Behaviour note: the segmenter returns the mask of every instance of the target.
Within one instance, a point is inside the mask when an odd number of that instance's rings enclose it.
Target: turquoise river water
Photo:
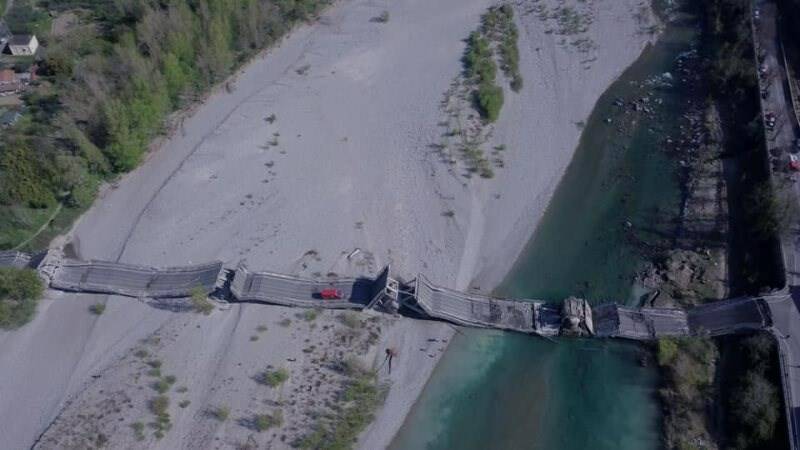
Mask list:
[[[656,44],[648,49],[602,96],[584,127],[580,145],[543,218],[517,264],[497,293],[501,295],[557,301],[574,294],[596,303],[606,300],[635,303],[642,292],[635,287],[635,273],[648,254],[642,249],[668,232],[681,198],[678,162],[663,151],[665,135],[676,135],[689,91],[679,80],[677,58],[698,44],[697,18],[686,14],[668,26]],[[660,447],[660,414],[657,396],[658,373],[647,349],[639,344],[612,340],[566,339],[551,341],[528,336],[481,330],[460,330],[391,446],[395,449],[585,449],[646,450]],[[630,102],[646,96],[652,115],[631,111]]]

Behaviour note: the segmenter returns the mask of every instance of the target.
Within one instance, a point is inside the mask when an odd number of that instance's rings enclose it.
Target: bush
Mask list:
[[[103,314],[105,310],[106,306],[106,305],[101,303],[97,303],[97,304],[90,305],[89,310],[92,314],[99,315]]]
[[[218,406],[208,410],[208,415],[213,418],[221,422],[223,422],[227,420],[230,414],[230,409],[226,406]]]
[[[503,103],[503,93],[502,88],[488,83],[482,83],[479,87],[476,93],[476,97],[482,117],[490,122],[494,122],[498,119]]]
[[[271,415],[266,414],[262,414],[256,415],[253,419],[253,426],[258,432],[262,432],[274,427],[283,425],[283,418],[282,411],[278,410]]]
[[[212,302],[208,300],[207,292],[201,287],[192,288],[190,300],[194,311],[201,314],[208,315],[214,310],[214,306]]]
[[[673,362],[676,356],[678,351],[678,347],[676,342],[672,339],[668,338],[663,338],[658,340],[657,358],[660,366],[666,366]]]
[[[167,414],[167,410],[169,406],[170,402],[168,397],[164,395],[159,395],[151,400],[149,404],[149,408],[152,413],[158,416],[162,416]]]
[[[281,368],[276,370],[266,370],[256,375],[255,380],[257,383],[269,386],[274,388],[284,383],[290,377],[288,372],[285,368]]]
[[[6,267],[8,268],[0,268],[0,328],[10,329],[19,327],[29,322],[35,314],[37,303],[42,296],[44,288],[43,284],[34,270]]]
[[[750,371],[746,375],[740,387],[734,394],[730,405],[733,416],[733,420],[738,426],[735,441],[736,447],[744,449],[751,448],[762,448],[762,444],[768,442],[772,437],[780,416],[779,407],[781,401],[776,387],[772,384],[761,374],[756,371]]]

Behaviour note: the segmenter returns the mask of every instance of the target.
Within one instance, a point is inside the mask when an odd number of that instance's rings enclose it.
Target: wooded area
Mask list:
[[[42,35],[44,47],[40,83],[25,95],[28,113],[4,134],[0,143],[0,216],[0,248],[11,248],[21,241],[27,231],[38,227],[35,211],[51,208],[61,202],[68,208],[81,209],[91,204],[100,181],[135,168],[152,139],[164,130],[166,115],[195,100],[258,51],[274,43],[296,23],[311,17],[330,0],[124,0],[112,2],[100,0],[44,0],[28,7],[33,13],[18,13],[23,24],[34,27],[43,11],[79,11],[83,20],[64,35],[52,40]]]

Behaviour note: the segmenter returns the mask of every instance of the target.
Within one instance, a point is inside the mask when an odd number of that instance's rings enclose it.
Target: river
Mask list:
[[[576,153],[535,233],[511,273],[497,291],[501,295],[558,302],[572,294],[597,304],[607,300],[636,304],[644,291],[636,286],[636,272],[670,236],[681,198],[679,162],[665,152],[663,142],[667,135],[676,135],[691,90],[680,80],[676,59],[698,45],[699,29],[696,16],[684,12],[667,27],[656,44],[648,49],[601,97],[585,126]],[[507,333],[464,329],[456,336],[390,448],[397,449],[583,449],[646,450],[660,447],[661,419],[657,394],[658,374],[649,349],[639,344],[613,340],[561,339],[554,341]],[[637,99],[642,109],[635,113],[630,105]]]

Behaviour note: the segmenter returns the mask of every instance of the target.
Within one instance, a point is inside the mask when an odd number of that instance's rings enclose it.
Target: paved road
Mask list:
[[[762,113],[775,115],[775,128],[766,130],[767,145],[774,162],[777,157],[778,163],[772,166],[778,168],[773,174],[773,180],[777,183],[788,181],[797,198],[800,199],[800,182],[787,171],[788,156],[800,135],[792,106],[787,77],[782,58],[778,21],[779,17],[775,0],[754,0],[754,11],[758,11],[758,18],[754,19],[756,52],[759,58],[759,82],[762,90],[766,92],[766,97],[762,96]],[[792,450],[800,449],[800,342],[800,241],[800,236],[796,231],[782,240],[782,245],[789,295],[767,299],[773,320],[773,333],[777,338],[781,360],[782,382],[787,411],[790,441]]]
[[[340,308],[364,308],[378,295],[386,289],[388,268],[384,269],[375,279],[367,278],[338,278],[327,280],[313,280],[268,272],[250,272],[245,266],[240,266],[237,270],[231,289],[234,296],[241,301],[250,301],[263,302],[290,306]],[[321,297],[322,289],[336,289],[342,292],[342,299],[334,300],[326,300]]]

